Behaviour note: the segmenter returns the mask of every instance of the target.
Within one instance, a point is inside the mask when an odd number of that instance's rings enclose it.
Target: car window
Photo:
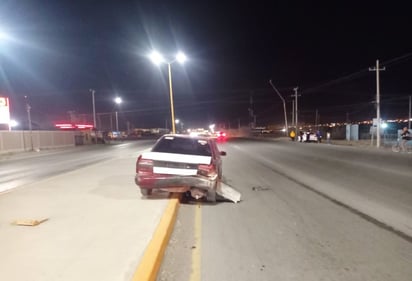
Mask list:
[[[182,154],[197,155],[206,156],[212,156],[212,152],[209,143],[205,140],[193,138],[164,137],[153,147],[152,152],[158,152],[173,153]]]

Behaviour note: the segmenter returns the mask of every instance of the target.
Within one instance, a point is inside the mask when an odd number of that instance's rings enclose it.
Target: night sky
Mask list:
[[[146,57],[154,48],[171,59],[178,50],[184,51],[190,60],[184,65],[172,64],[173,87],[176,118],[183,120],[185,126],[204,127],[211,123],[223,123],[227,126],[247,125],[250,120],[248,108],[252,107],[258,126],[283,123],[283,109],[281,101],[269,84],[270,78],[287,100],[288,116],[291,112],[293,88],[299,86],[299,117],[302,122],[314,123],[316,109],[322,122],[357,121],[375,118],[376,74],[368,70],[378,59],[386,69],[381,74],[382,119],[408,117],[408,96],[412,94],[411,78],[412,60],[412,18],[406,3],[386,0],[383,5],[376,1],[330,1],[316,4],[312,1],[296,4],[291,1],[92,1],[1,0],[0,5],[0,29],[11,37],[0,42],[0,94],[11,98],[12,118],[27,124],[24,95],[28,97],[34,122],[41,128],[48,122],[68,120],[68,111],[92,115],[92,101],[89,89],[96,90],[96,111],[103,116],[119,110],[123,125],[127,120],[135,127],[164,127],[170,120],[170,106],[166,64],[158,68]],[[124,100],[118,109],[113,100],[117,94]]]

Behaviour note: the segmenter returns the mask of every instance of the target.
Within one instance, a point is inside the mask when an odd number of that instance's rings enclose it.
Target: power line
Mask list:
[[[356,72],[340,77],[334,79],[326,82],[319,85],[304,89],[302,92],[306,94],[308,93],[312,93],[320,89],[328,87],[346,81],[350,81],[358,78],[363,76],[364,75],[369,72],[369,68],[365,68]],[[387,66],[396,64],[408,60],[412,58],[412,52],[410,52],[395,58],[383,62],[380,64]]]

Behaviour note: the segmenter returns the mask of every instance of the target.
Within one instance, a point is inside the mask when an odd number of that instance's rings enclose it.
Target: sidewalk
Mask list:
[[[322,145],[328,144],[326,145],[334,145],[345,146],[358,147],[364,149],[368,149],[375,150],[379,149],[376,147],[376,141],[375,139],[372,146],[371,140],[365,140],[351,141],[353,140],[348,141],[343,139],[332,139],[328,142],[327,140],[323,139],[321,143],[318,143]],[[275,140],[288,141],[292,142],[290,138],[288,137],[279,137],[275,138],[261,137],[256,137],[254,138],[260,139]],[[379,151],[392,151],[392,145],[390,145],[381,143],[381,147],[380,145]]]
[[[171,219],[163,224],[165,212],[169,209],[171,200],[166,193],[156,194],[149,200],[140,197],[140,193],[133,180],[136,155],[128,155],[39,181],[0,195],[0,280],[15,281],[31,280],[36,281],[74,280],[127,281],[140,279],[137,270],[139,263],[146,260],[144,253],[151,243],[160,225],[170,225]],[[19,226],[12,222],[24,220],[42,220],[48,219],[37,226]],[[156,245],[163,242],[158,238]],[[153,260],[149,261],[149,265],[154,264]],[[145,267],[144,272],[152,269]]]
[[[371,140],[361,140],[355,141],[349,140],[351,141],[343,140],[331,140],[330,143],[332,145],[350,146],[354,147],[358,147],[363,149],[383,151],[392,152],[392,144],[390,143],[386,143],[386,144],[382,142],[379,148],[377,147],[376,140],[374,140],[373,145]]]

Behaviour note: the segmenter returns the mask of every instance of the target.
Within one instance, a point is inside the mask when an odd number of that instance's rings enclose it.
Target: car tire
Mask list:
[[[152,193],[152,189],[140,188],[141,194],[144,196],[150,196]]]

